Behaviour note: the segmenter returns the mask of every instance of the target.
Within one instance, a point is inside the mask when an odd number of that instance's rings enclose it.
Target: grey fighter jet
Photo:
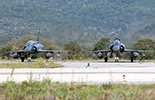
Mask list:
[[[119,38],[116,38],[113,43],[108,47],[111,49],[107,50],[102,50],[92,51],[88,51],[88,53],[99,53],[97,55],[99,59],[102,59],[104,57],[106,63],[108,60],[108,58],[107,53],[110,52],[110,53],[109,57],[112,58],[113,57],[113,53],[116,54],[115,62],[118,62],[120,57],[120,53],[127,52],[131,52],[131,61],[132,63],[135,57],[136,59],[139,55],[138,51],[139,52],[144,52],[142,53],[147,52],[152,52],[154,51],[146,50],[132,50],[126,49],[124,44],[122,43],[121,42]]]
[[[24,59],[28,59],[28,61],[31,61],[31,59],[36,59],[37,57],[37,55],[35,54],[41,53],[45,53],[45,58],[48,59],[53,56],[54,56],[54,53],[68,52],[69,51],[57,50],[43,50],[43,46],[44,47],[39,41],[39,37],[38,33],[40,33],[40,30],[37,30],[37,37],[36,41],[29,40],[23,49],[24,50],[18,51],[10,51],[7,53],[12,53],[11,57],[12,56],[15,60],[16,59],[20,58],[22,63],[23,61],[24,63]]]

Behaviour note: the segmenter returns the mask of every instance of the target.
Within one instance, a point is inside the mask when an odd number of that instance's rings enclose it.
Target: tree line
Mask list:
[[[83,46],[79,45],[79,43],[74,40],[73,40],[68,43],[63,44],[64,46],[64,48],[60,48],[59,46],[52,42],[48,39],[40,37],[40,42],[44,45],[44,49],[49,50],[56,50],[63,49],[68,51],[68,54],[64,57],[70,60],[78,60],[93,59],[97,59],[97,54],[87,53],[87,51],[101,50],[105,50],[109,49],[110,44],[110,38],[103,37],[96,43],[95,43],[93,48],[91,49],[89,49]],[[6,58],[8,59],[10,58],[10,54],[6,53],[9,51],[18,50],[23,50],[23,48],[28,41],[31,40],[36,40],[36,37],[32,35],[27,35],[17,39],[15,38],[12,39],[11,42],[9,42],[5,43],[3,47],[1,47],[0,51],[0,55],[2,59]],[[133,48],[126,48],[129,49],[146,50],[150,50],[154,51],[154,52],[149,53],[145,53],[145,57],[143,53],[140,53],[140,55],[138,59],[155,59],[155,46],[155,41],[149,38],[140,38],[142,39],[138,39],[134,44]],[[122,56],[122,59],[130,59],[130,57],[131,53],[124,53],[120,56]],[[40,54],[39,56],[44,57],[44,56]]]

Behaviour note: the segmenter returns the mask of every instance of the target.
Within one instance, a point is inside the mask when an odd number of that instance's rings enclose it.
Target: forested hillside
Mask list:
[[[37,30],[40,26],[41,32],[40,36],[47,38],[61,46],[65,43],[69,42],[70,40],[74,40],[84,46],[91,47],[103,36],[108,37],[112,40],[116,37],[120,37],[124,43],[128,46],[132,46],[132,45],[138,38],[147,37],[155,39],[155,32],[154,34],[155,26],[155,0],[8,0],[0,1],[0,27],[1,25],[0,32],[0,45],[4,44],[6,41],[10,41],[13,38],[17,38],[27,34],[35,35]]]

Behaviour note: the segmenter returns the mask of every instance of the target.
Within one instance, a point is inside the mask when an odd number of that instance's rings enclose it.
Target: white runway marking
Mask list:
[[[61,62],[57,62],[55,63],[59,63],[65,66],[65,67],[60,68],[48,69],[39,68],[41,69],[15,69],[12,78],[10,78],[12,69],[0,69],[0,82],[6,82],[8,76],[9,78],[9,80],[18,81],[16,82],[21,82],[25,80],[28,80],[30,74],[32,71],[33,79],[41,81],[42,79],[47,78],[51,78],[51,79],[54,83],[55,81],[64,82],[82,82],[90,84],[95,84],[110,83],[108,82],[115,83],[124,83],[129,84],[133,83],[140,84],[155,84],[155,64],[154,62],[134,63],[125,62],[121,63],[117,63],[111,62],[113,63],[108,62],[108,63],[101,62],[97,62],[93,61],[94,62],[88,61],[81,62],[79,61],[70,61],[68,62],[63,63]],[[86,67],[89,62],[90,64],[90,68],[86,68]],[[123,81],[123,75],[125,75],[125,78],[126,82]]]

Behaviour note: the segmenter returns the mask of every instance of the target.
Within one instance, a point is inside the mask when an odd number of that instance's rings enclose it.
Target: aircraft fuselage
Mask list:
[[[24,48],[25,51],[31,53],[36,53],[38,49],[39,50],[42,50],[44,46],[40,43],[39,42],[30,40],[30,42],[29,40]]]
[[[111,52],[111,56],[112,58],[112,53],[115,53],[117,58],[119,55],[119,53],[123,53],[125,48],[125,45],[124,44],[120,42],[120,40],[116,38],[113,43],[113,44],[110,45]]]

